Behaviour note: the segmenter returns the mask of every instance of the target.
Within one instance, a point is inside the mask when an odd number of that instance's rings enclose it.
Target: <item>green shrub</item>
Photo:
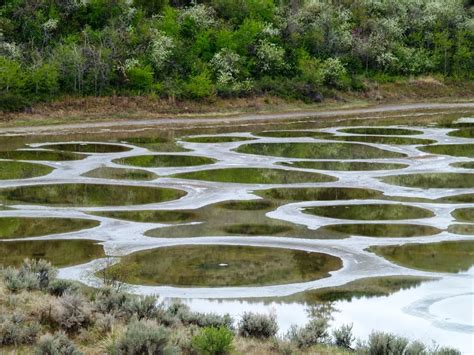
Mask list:
[[[53,335],[49,334],[43,335],[38,342],[37,346],[35,348],[35,355],[79,355],[82,353],[77,350],[75,346],[63,332],[58,332]]]
[[[153,296],[137,296],[133,297],[129,297],[127,301],[123,305],[123,311],[130,317],[135,315],[139,320],[144,319],[149,319],[154,318],[158,314],[159,308],[157,304],[157,297]]]
[[[80,290],[79,286],[76,282],[69,280],[59,279],[57,279],[50,282],[48,288],[48,292],[52,295],[59,297],[63,295],[67,292],[68,293],[76,293]]]
[[[431,352],[432,355],[461,355],[461,353],[459,350],[448,347],[441,347],[436,349]]]
[[[310,347],[314,345],[327,343],[329,338],[329,323],[327,318],[321,317],[310,319],[310,321],[303,327],[301,328],[294,326],[290,329],[288,336],[292,342],[296,344],[299,348],[303,348]]]
[[[25,77],[22,65],[19,61],[8,58],[0,55],[0,93],[8,93],[19,94],[23,91],[25,83]]]
[[[16,346],[24,344],[29,344],[33,343],[36,339],[37,335],[40,330],[40,325],[35,322],[31,322],[27,321],[23,315],[16,313],[10,316],[6,315],[7,316],[2,315],[0,319],[0,345],[14,345]]]
[[[0,94],[0,112],[17,112],[23,110],[30,105],[29,101],[24,95],[13,93],[5,92]]]
[[[244,337],[251,337],[263,339],[269,338],[276,335],[278,330],[278,326],[276,320],[276,316],[273,314],[267,315],[251,313],[252,312],[247,312],[243,314],[243,315],[239,323],[238,328],[239,334]]]
[[[407,339],[393,334],[383,332],[375,331],[370,334],[369,337],[367,346],[369,355],[379,355],[392,354],[396,355],[398,354],[403,355],[409,343]]]
[[[351,346],[354,340],[354,337],[352,333],[352,328],[353,328],[352,324],[350,325],[344,325],[337,329],[333,330],[334,343],[336,346],[351,349]]]
[[[169,333],[167,329],[162,326],[158,326],[156,323],[149,321],[134,321],[129,324],[124,335],[113,345],[108,350],[109,354],[137,355],[148,354],[163,354],[168,346]]]
[[[133,90],[140,92],[146,92],[151,90],[153,86],[153,78],[154,74],[151,66],[144,66],[142,67],[138,66],[134,66],[129,68],[126,73],[128,81],[128,87]]]
[[[201,99],[215,95],[215,88],[213,83],[208,72],[205,71],[195,76],[192,76],[189,80],[185,85],[185,90],[188,97],[197,99]]]
[[[77,332],[91,324],[92,320],[92,310],[88,301],[80,294],[66,293],[61,297],[59,299],[59,306],[54,313],[53,318],[56,323],[64,330],[70,333]]]
[[[95,295],[95,299],[94,306],[96,310],[100,312],[105,314],[110,313],[119,316],[123,315],[123,310],[124,306],[128,301],[130,296],[124,292],[117,290],[112,287],[104,287],[99,289]]]
[[[331,87],[342,89],[347,88],[350,84],[350,80],[346,69],[339,59],[335,58],[328,58],[322,63],[321,68],[323,80],[324,84]]]
[[[409,344],[405,350],[405,354],[403,355],[423,355],[427,354],[426,347],[424,344],[418,341],[414,341]]]
[[[51,263],[45,260],[41,259],[25,259],[20,269],[20,271],[27,273],[32,273],[37,276],[38,284],[40,289],[47,289],[51,281],[55,280],[58,272],[56,268],[53,267]]]
[[[44,260],[29,259],[25,259],[22,265],[18,268],[9,267],[3,270],[2,272],[5,285],[10,292],[17,292],[25,289],[29,290],[40,289],[47,289],[50,283],[55,280],[57,273],[57,269],[53,267],[50,263]]]
[[[203,328],[199,334],[193,337],[192,342],[193,347],[201,354],[208,355],[219,355],[229,353],[232,349],[232,343],[234,335],[228,328],[224,327],[217,328],[213,327],[207,327]]]
[[[57,67],[53,65],[49,64],[44,64],[39,66],[34,67],[30,70],[27,83],[29,91],[35,98],[40,99],[48,99],[54,96],[58,92],[59,88],[59,73]]]
[[[32,290],[38,288],[38,281],[35,275],[31,273],[26,273],[12,267],[8,267],[2,271],[3,280],[6,288],[10,291],[15,293],[24,290]]]
[[[186,318],[182,319],[183,323],[192,324],[196,325],[200,327],[210,327],[219,328],[224,327],[230,330],[234,329],[233,328],[233,322],[234,322],[232,318],[229,314],[221,315],[210,313],[190,312]]]

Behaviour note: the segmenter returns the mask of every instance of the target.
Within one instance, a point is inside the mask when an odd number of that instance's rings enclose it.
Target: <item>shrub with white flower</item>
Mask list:
[[[212,68],[216,76],[218,84],[225,85],[230,83],[236,81],[238,76],[240,72],[239,68],[240,56],[232,50],[227,48],[223,48],[218,52],[214,55],[210,62]]]
[[[280,30],[272,25],[267,23],[262,30],[262,34],[263,34],[269,37],[276,37],[280,35]]]
[[[223,48],[213,56],[210,62],[211,67],[217,79],[217,88],[221,93],[225,92],[233,94],[237,94],[250,91],[254,85],[253,81],[249,79],[242,80],[240,67],[241,63],[241,56],[229,48]]]
[[[125,60],[124,67],[125,70],[129,70],[133,68],[138,66],[140,64],[138,60],[135,58],[130,58]]]
[[[193,5],[181,10],[179,17],[179,21],[183,22],[182,21],[187,18],[191,19],[196,25],[198,27],[203,29],[213,27],[216,23],[215,16],[215,12],[213,8],[208,6],[204,4],[198,4],[194,3]]]
[[[49,19],[49,20],[42,24],[43,30],[47,32],[51,32],[57,29],[57,27],[59,20],[57,19]]]
[[[162,69],[163,66],[167,60],[171,57],[174,46],[173,39],[160,31],[155,31],[152,41],[151,40],[150,53],[151,59],[156,69],[158,70]]]
[[[322,64],[322,72],[325,84],[329,86],[342,88],[344,86],[343,83],[344,78],[347,76],[347,71],[345,67],[341,61],[337,58],[327,58]]]
[[[263,73],[268,73],[277,72],[285,68],[285,50],[281,47],[274,43],[270,42],[266,40],[261,40],[258,44],[256,48],[256,55],[258,60],[257,65]]]
[[[22,55],[20,47],[14,43],[5,42],[0,39],[0,55],[6,57],[10,59],[20,59],[21,55]]]

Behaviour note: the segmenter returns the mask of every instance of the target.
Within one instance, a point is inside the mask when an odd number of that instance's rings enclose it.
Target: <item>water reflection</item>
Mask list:
[[[205,246],[182,246],[159,248],[154,250],[139,252],[123,257],[119,263],[110,267],[105,272],[122,275],[121,280],[131,284],[144,285],[167,285],[213,287],[263,285],[267,285],[303,282],[328,277],[328,272],[336,270],[342,267],[342,263],[339,258],[326,254],[277,248],[238,246],[207,245]],[[118,269],[123,272],[117,273]]]

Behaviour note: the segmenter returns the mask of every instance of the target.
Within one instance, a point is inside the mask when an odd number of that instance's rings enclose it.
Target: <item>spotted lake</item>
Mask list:
[[[468,109],[454,109],[366,114],[319,119],[308,117],[269,122],[241,122],[237,124],[179,125],[168,127],[153,126],[66,130],[51,132],[46,129],[37,133],[2,130],[0,142],[0,265],[18,265],[25,257],[46,258],[60,268],[60,277],[74,279],[96,287],[112,272],[136,294],[158,294],[162,299],[180,298],[195,310],[239,315],[247,310],[276,313],[282,334],[292,325],[306,322],[306,307],[322,301],[334,303],[333,326],[353,322],[355,335],[363,339],[374,329],[388,331],[430,343],[452,346],[473,354],[474,318],[474,161],[473,112]]]

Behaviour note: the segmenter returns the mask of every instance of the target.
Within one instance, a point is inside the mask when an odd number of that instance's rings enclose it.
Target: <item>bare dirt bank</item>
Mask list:
[[[196,117],[165,117],[149,119],[127,119],[100,121],[92,121],[63,124],[53,124],[32,126],[10,127],[6,127],[0,128],[0,134],[31,134],[69,130],[99,128],[100,129],[116,127],[145,127],[164,126],[185,125],[189,124],[196,125],[201,125],[217,123],[231,125],[235,123],[274,121],[279,121],[311,117],[314,118],[327,118],[352,115],[364,115],[374,113],[386,113],[399,111],[430,110],[474,109],[474,102],[462,102],[460,103],[416,103],[389,105],[380,105],[361,108],[345,109],[323,110],[309,110],[288,112],[272,113],[261,113],[244,114],[229,116],[221,116],[217,115]]]

